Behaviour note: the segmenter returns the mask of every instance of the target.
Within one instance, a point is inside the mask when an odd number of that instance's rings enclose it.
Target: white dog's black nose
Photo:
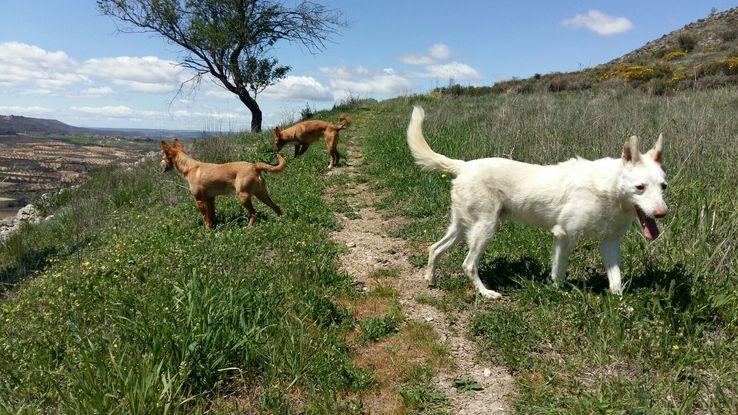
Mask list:
[[[664,208],[657,208],[654,212],[654,217],[657,218],[662,218],[666,216],[667,212],[668,211]]]

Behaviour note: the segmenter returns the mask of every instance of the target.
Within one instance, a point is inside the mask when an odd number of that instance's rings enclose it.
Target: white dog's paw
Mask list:
[[[487,289],[479,292],[481,295],[486,298],[495,300],[503,298],[501,294],[493,290],[489,290]]]
[[[425,279],[429,287],[433,287],[436,285],[437,279],[433,274],[426,274],[425,277]]]

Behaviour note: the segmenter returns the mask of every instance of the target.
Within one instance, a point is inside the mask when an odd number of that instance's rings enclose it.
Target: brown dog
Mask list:
[[[295,157],[302,155],[312,143],[318,140],[322,137],[325,137],[330,159],[328,168],[330,169],[339,165],[340,159],[340,155],[337,148],[339,137],[339,131],[350,126],[351,122],[351,117],[344,113],[339,116],[339,124],[337,125],[327,121],[319,120],[313,120],[303,121],[283,130],[278,127],[274,129],[276,151],[280,151],[284,145],[290,142],[294,142],[295,146]]]
[[[284,171],[286,164],[285,160],[281,155],[276,154],[279,161],[278,165],[274,166],[264,163],[234,162],[222,164],[205,163],[194,159],[185,152],[179,140],[175,138],[171,147],[162,139],[161,144],[164,155],[160,163],[164,173],[174,168],[186,178],[189,188],[204,219],[205,227],[211,229],[215,220],[215,196],[230,193],[234,190],[240,202],[249,212],[248,226],[252,225],[256,217],[256,213],[250,197],[255,196],[275,211],[278,216],[282,214],[281,209],[271,199],[267,191],[266,184],[260,174],[263,170],[272,173],[278,173]]]

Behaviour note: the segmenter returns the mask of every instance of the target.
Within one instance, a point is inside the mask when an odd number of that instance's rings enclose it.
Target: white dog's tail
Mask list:
[[[428,169],[444,171],[457,175],[465,162],[462,160],[452,159],[437,153],[432,150],[427,143],[423,135],[422,128],[422,123],[425,117],[424,109],[416,106],[413,110],[410,123],[407,132],[407,142],[412,154],[415,159],[417,164]]]

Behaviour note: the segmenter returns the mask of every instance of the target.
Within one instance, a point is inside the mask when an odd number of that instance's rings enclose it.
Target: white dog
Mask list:
[[[416,163],[428,169],[444,171],[454,174],[451,193],[451,223],[445,236],[430,247],[426,276],[431,286],[437,281],[434,275],[436,258],[465,236],[470,250],[463,263],[463,270],[483,296],[496,299],[502,297],[498,292],[487,289],[479,279],[477,267],[489,240],[495,232],[500,218],[510,218],[516,221],[550,230],[555,237],[551,277],[555,285],[564,280],[569,256],[579,238],[586,236],[598,237],[611,292],[621,295],[620,246],[623,236],[634,218],[638,218],[646,238],[654,241],[660,234],[654,218],[663,218],[668,210],[661,193],[666,189],[665,171],[661,163],[663,136],[659,136],[653,148],[644,154],[639,153],[635,135],[625,142],[621,159],[605,158],[593,161],[576,158],[554,165],[544,166],[524,163],[502,158],[489,158],[467,161],[451,159],[435,152],[429,147],[422,133],[422,124],[425,114],[422,108],[415,106],[407,132],[407,141]]]

